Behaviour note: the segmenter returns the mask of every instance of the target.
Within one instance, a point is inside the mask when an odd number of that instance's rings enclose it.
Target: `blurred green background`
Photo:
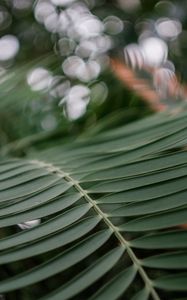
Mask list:
[[[158,94],[160,101],[166,101],[168,106],[178,105],[181,94],[174,95],[174,101],[168,101],[168,79],[176,76],[184,85],[187,77],[185,56],[187,48],[186,43],[187,1],[119,0],[114,1],[96,0],[87,0],[83,1],[73,0],[2,0],[0,4],[0,131],[0,145],[4,146],[20,139],[24,139],[32,135],[31,141],[35,144],[49,136],[53,143],[61,137],[62,143],[67,138],[88,135],[132,121],[155,112],[140,93],[119,80],[111,66],[110,59],[119,60],[121,64],[125,63],[133,72],[135,77],[147,79],[151,88]]]

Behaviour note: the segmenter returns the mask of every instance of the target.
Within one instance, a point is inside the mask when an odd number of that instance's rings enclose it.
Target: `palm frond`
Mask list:
[[[137,122],[90,138],[84,139],[33,154],[24,159],[11,159],[0,163],[0,225],[4,233],[18,224],[32,220],[41,219],[41,223],[35,227],[5,236],[0,239],[0,264],[11,267],[20,260],[25,265],[24,269],[0,281],[0,293],[8,293],[17,289],[21,290],[31,285],[37,285],[58,274],[60,279],[58,286],[47,288],[38,295],[39,299],[51,299],[55,300],[78,299],[110,300],[121,299],[139,300],[152,299],[182,299],[187,292],[187,231],[182,227],[187,221],[187,155],[186,151],[187,137],[186,111],[174,115],[167,111]],[[32,257],[36,258],[34,266],[26,262]]]

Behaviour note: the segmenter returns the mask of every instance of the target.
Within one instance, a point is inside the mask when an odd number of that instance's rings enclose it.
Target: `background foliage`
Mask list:
[[[185,82],[186,78],[185,71],[185,33],[186,19],[185,10],[186,2],[164,1],[68,1],[62,5],[60,1],[1,1],[1,20],[0,33],[2,37],[11,35],[19,40],[19,52],[12,53],[8,59],[2,57],[1,61],[2,69],[2,77],[4,78],[4,71],[12,73],[15,69],[16,80],[8,81],[8,87],[1,88],[1,105],[6,106],[0,110],[2,115],[1,134],[1,145],[24,136],[44,131],[50,131],[54,129],[61,129],[68,134],[76,135],[90,127],[94,128],[98,120],[109,114],[113,126],[138,118],[150,112],[140,99],[141,97],[125,88],[124,84],[119,82],[111,70],[110,64],[107,68],[108,55],[124,61],[123,49],[131,43],[137,43],[138,36],[145,35],[158,37],[154,23],[163,18],[176,19],[183,27],[183,31],[166,40],[169,48],[169,58],[175,65],[177,74]],[[62,16],[70,10],[70,14],[81,21],[80,7],[85,7],[98,22],[101,29],[97,32],[82,34],[85,30],[83,25],[83,30],[75,34],[66,30],[64,18],[54,29],[51,24],[55,25],[54,16]],[[79,93],[91,93],[89,103],[83,115],[71,117],[67,115],[66,105],[58,107],[58,103],[70,94],[68,88],[78,84],[90,88]],[[61,67],[64,61],[78,53],[80,57],[86,63],[90,61],[104,61],[103,71],[94,76],[94,68],[85,72],[85,66],[80,67],[80,74],[75,77]],[[37,67],[42,68],[52,73],[34,73],[35,81],[30,80],[31,87],[36,91],[31,92],[25,83],[26,74]],[[19,89],[19,93],[11,100],[11,87],[15,89],[15,84]],[[92,44],[80,52],[79,46],[91,40]],[[129,63],[134,65],[138,59],[138,54],[134,61],[133,52]],[[72,48],[68,46],[70,41],[75,44]],[[73,28],[75,22],[71,21],[69,27]],[[98,44],[98,36],[103,39]],[[44,83],[37,86],[38,80]],[[61,41],[62,46],[59,50],[59,41]],[[2,45],[0,50],[6,52]],[[113,20],[111,16],[119,19]],[[142,72],[141,77],[146,76]],[[75,35],[79,33],[79,38]],[[62,112],[66,112],[66,117]],[[52,88],[56,91],[51,92]],[[11,101],[11,109],[9,105]]]

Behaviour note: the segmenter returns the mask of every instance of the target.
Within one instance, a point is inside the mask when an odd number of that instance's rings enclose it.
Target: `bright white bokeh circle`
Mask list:
[[[152,67],[158,67],[162,65],[167,59],[168,53],[168,47],[166,43],[161,39],[156,37],[150,37],[140,41],[140,47],[142,54],[143,55],[145,64]]]
[[[11,35],[4,35],[0,40],[0,61],[6,61],[11,59],[15,57],[15,56],[18,52],[20,47],[18,39],[15,36]]]

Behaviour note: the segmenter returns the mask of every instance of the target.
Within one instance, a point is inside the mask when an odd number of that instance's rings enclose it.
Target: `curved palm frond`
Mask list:
[[[21,261],[26,268],[0,281],[0,293],[8,293],[14,290],[21,290],[29,286],[44,282],[58,274],[60,280],[57,286],[52,285],[38,294],[39,299],[83,299],[106,300],[125,299],[136,300],[182,299],[187,293],[187,231],[182,227],[187,221],[187,153],[185,148],[187,143],[187,112],[176,114],[162,113],[130,125],[107,132],[92,138],[57,147],[31,155],[25,159],[10,159],[0,163],[0,225],[4,235],[10,227],[9,235],[0,238],[0,264],[10,267]],[[40,224],[27,230],[12,233],[12,226],[35,219],[42,219]],[[30,257],[35,258],[35,265],[29,263]]]

